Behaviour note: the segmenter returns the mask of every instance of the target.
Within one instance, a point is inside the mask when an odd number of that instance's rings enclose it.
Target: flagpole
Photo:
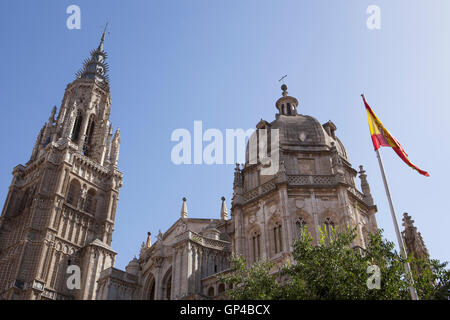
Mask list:
[[[385,174],[384,168],[379,150],[380,149],[376,149],[376,153],[384,185],[386,194],[388,199],[390,210],[394,226],[401,255],[405,259],[407,259],[407,256],[402,237],[400,233],[392,201],[387,181]],[[414,286],[414,279],[413,279],[409,263],[405,262],[404,266],[406,274],[409,279],[409,284],[410,284],[409,288],[412,300],[418,300],[417,292]]]

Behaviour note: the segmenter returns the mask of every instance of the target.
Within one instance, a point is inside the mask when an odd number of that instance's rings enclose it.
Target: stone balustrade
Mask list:
[[[204,236],[189,230],[185,232],[184,232],[176,237],[178,243],[179,242],[189,240],[199,244],[200,245],[205,247],[214,249],[219,250],[231,250],[230,243],[226,241],[213,239],[205,237]]]

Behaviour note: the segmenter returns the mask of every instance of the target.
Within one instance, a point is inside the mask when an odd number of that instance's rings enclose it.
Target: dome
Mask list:
[[[304,151],[320,151],[329,150],[334,144],[339,155],[348,161],[347,153],[344,146],[335,134],[336,127],[330,120],[321,126],[319,121],[313,117],[299,114],[291,115],[276,114],[276,118],[273,122],[269,123],[263,120],[258,123],[257,129],[279,129],[279,147],[285,150]],[[248,144],[247,142],[246,153],[246,163],[249,163],[249,157]]]
[[[137,258],[136,257],[135,255],[134,258],[129,262],[128,266],[135,266],[137,265],[138,267],[139,263],[139,262]]]
[[[125,269],[126,269],[126,272],[135,275],[137,275],[139,271],[139,262],[137,258],[135,256],[128,264]]]
[[[347,155],[343,145],[333,132],[337,129],[335,126],[330,120],[322,126],[318,120],[311,116],[298,114],[289,116],[283,115],[277,115],[277,119],[272,122],[269,126],[270,129],[279,129],[280,147],[300,147],[306,151],[312,151],[332,148],[333,142],[339,154],[347,160]]]
[[[333,122],[329,121],[322,125],[317,119],[311,116],[299,114],[297,111],[298,105],[298,100],[288,95],[287,89],[287,85],[282,85],[282,97],[277,100],[275,105],[279,113],[276,114],[276,119],[270,123],[262,119],[257,125],[257,129],[279,129],[279,145],[283,150],[300,151],[328,151],[334,145],[339,155],[348,161],[346,150],[340,140],[336,137],[335,133],[336,127]],[[247,142],[246,155],[246,163],[249,163],[248,143]],[[266,134],[270,135],[270,131]]]
[[[293,145],[316,146],[326,145],[325,133],[320,123],[313,117],[302,115],[297,115],[291,116],[279,115],[275,121],[270,124],[270,129],[279,129],[280,139],[280,145]]]
[[[217,225],[216,221],[212,220],[211,220],[209,224],[206,226],[202,232],[202,235],[209,238],[216,239],[216,240],[220,238],[220,236],[221,232],[217,229]]]

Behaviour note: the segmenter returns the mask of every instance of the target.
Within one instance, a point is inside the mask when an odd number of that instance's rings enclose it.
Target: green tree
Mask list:
[[[275,300],[281,298],[280,284],[276,281],[277,275],[272,272],[273,264],[267,261],[259,261],[248,267],[246,261],[240,256],[234,255],[231,259],[232,271],[225,276],[222,276],[220,280],[228,284],[233,285],[233,289],[227,291],[227,294],[230,298],[238,300]]]
[[[424,258],[418,258],[410,257],[413,274],[413,277],[415,281],[415,286],[417,290],[419,297],[424,300],[426,299],[430,300],[439,299],[448,299],[450,290],[450,270],[446,269],[448,262],[440,262],[439,260]]]
[[[332,227],[328,230],[319,228],[320,238],[320,245],[314,246],[312,238],[306,228],[301,233],[299,238],[294,242],[293,263],[278,267],[267,261],[260,261],[250,265],[240,256],[232,256],[232,270],[226,275],[221,277],[221,280],[234,286],[227,293],[232,299],[316,299],[320,300],[343,299],[410,299],[409,286],[404,270],[405,261],[394,249],[394,244],[382,238],[382,230],[369,235],[368,244],[365,250],[352,247],[357,234],[354,229],[347,229],[339,231]],[[436,260],[410,258],[408,260],[413,267],[413,275],[419,296],[423,299],[447,299],[450,280],[450,271],[445,269],[447,263],[441,263]],[[367,284],[369,277],[373,276],[368,271],[368,267],[374,265],[379,270],[380,278],[380,287],[370,289]]]

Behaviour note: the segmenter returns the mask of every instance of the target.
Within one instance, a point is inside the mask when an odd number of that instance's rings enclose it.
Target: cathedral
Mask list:
[[[113,231],[119,191],[122,185],[122,174],[118,169],[120,130],[113,131],[109,118],[111,108],[107,55],[103,48],[104,32],[99,45],[90,55],[74,81],[67,86],[58,114],[55,106],[48,120],[40,131],[28,162],[13,169],[13,176],[0,219],[0,299],[168,300],[175,299],[224,299],[227,288],[218,276],[229,271],[229,259],[232,254],[242,255],[249,263],[266,258],[279,266],[292,259],[293,243],[303,226],[307,226],[316,244],[320,243],[318,226],[354,226],[358,233],[353,246],[365,248],[368,233],[376,232],[377,226],[375,215],[377,211],[363,167],[353,168],[344,145],[336,135],[337,127],[331,120],[323,124],[313,117],[301,114],[298,100],[288,94],[286,85],[282,86],[281,96],[275,103],[275,119],[271,121],[260,120],[255,129],[279,130],[279,170],[271,175],[263,175],[264,161],[250,161],[248,151],[245,164],[235,164],[232,205],[229,212],[223,197],[216,216],[209,219],[189,217],[187,198],[182,199],[179,219],[165,232],[159,232],[153,244],[150,232],[142,244],[139,255],[130,261],[124,271],[114,267],[116,252],[110,247]],[[421,247],[424,241],[417,243],[417,232],[409,216],[404,216],[406,244],[412,248]],[[79,289],[68,288],[67,282],[69,275],[67,271],[70,266],[79,266],[81,276]],[[356,186],[359,173],[360,189]]]

